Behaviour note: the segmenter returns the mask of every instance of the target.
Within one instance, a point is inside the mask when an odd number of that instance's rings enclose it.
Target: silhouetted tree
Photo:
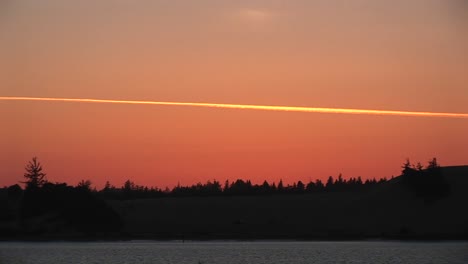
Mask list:
[[[228,191],[230,186],[229,181],[230,180],[226,180],[223,188],[223,192],[227,192]]]
[[[261,193],[265,193],[264,194],[272,192],[271,191],[271,189],[269,183],[265,180],[261,186],[260,189]]]
[[[357,186],[358,185],[362,185],[362,180],[360,176],[359,175],[356,181]]]
[[[410,161],[408,157],[402,167],[402,179],[405,184],[407,184],[411,187],[416,183],[418,171],[412,166]]]
[[[284,191],[283,181],[280,179],[280,180],[277,187],[277,191],[280,193]]]
[[[426,170],[419,161],[416,166],[411,166],[409,160],[403,165],[402,176],[403,183],[407,185],[411,191],[412,191],[418,196],[423,197],[425,201],[432,202],[439,198],[444,196],[449,193],[449,185],[446,180],[443,176],[439,165],[436,158],[434,158],[429,161]]]
[[[275,182],[273,182],[270,187],[270,188],[272,192],[276,192],[277,191],[277,187]]]
[[[83,189],[84,190],[91,191],[91,184],[92,184],[90,180],[82,180],[77,184],[77,188]]]
[[[46,174],[42,172],[43,168],[40,162],[38,162],[37,157],[33,157],[31,161],[29,162],[25,168],[26,172],[24,174],[25,179],[26,177],[25,185],[26,183],[26,188],[37,188],[41,187],[47,182],[45,178]]]
[[[307,192],[315,192],[316,190],[316,186],[314,182],[310,181],[309,182],[306,186],[305,189]]]
[[[301,182],[303,181],[298,181],[296,187],[296,192],[301,193],[305,190],[305,185]]]
[[[327,180],[325,187],[327,191],[331,191],[333,189],[334,181],[333,177],[331,176],[329,176],[329,178]]]
[[[323,191],[325,187],[321,180],[319,179],[317,179],[315,183],[315,185],[318,191]]]
[[[129,180],[128,180],[126,181],[125,182],[123,188],[124,191],[128,192],[132,191],[136,189],[135,186],[134,182],[133,182]]]
[[[420,162],[418,162],[415,167],[415,169],[419,171],[419,172],[423,171],[424,167]]]
[[[440,165],[438,163],[436,158],[435,157],[429,161],[428,164],[427,168],[428,170],[439,169],[440,167]]]
[[[230,193],[233,194],[241,194],[245,195],[247,194],[251,194],[252,188],[251,182],[249,181],[244,182],[242,179],[239,179],[232,183],[231,184],[230,189]]]
[[[104,186],[103,191],[109,191],[115,188],[116,187],[112,186],[110,182],[108,181],[107,180]]]
[[[411,163],[408,157],[402,167],[402,175],[409,174],[407,173],[414,170],[411,165]]]
[[[201,185],[201,189],[204,195],[218,195],[222,193],[222,189],[221,185],[218,181],[214,180],[212,181],[214,182],[209,181],[204,185],[205,186]]]

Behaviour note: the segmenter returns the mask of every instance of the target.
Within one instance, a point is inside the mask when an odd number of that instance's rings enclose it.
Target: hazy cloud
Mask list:
[[[235,24],[242,27],[244,30],[256,32],[263,31],[267,30],[271,25],[274,21],[276,16],[272,11],[265,9],[246,8],[242,8],[234,11],[232,17],[234,18]]]
[[[265,22],[270,20],[274,17],[273,16],[272,12],[266,10],[245,8],[246,9],[243,9],[239,10],[238,14],[239,18],[246,20],[248,20],[254,22]]]

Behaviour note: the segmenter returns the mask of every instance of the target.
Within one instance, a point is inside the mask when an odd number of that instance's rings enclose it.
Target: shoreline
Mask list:
[[[0,237],[0,242],[85,242],[164,242],[178,242],[182,243],[199,242],[468,242],[468,235],[442,235],[424,236],[420,235],[410,236],[395,236],[375,237],[369,236],[365,237],[351,236],[333,236],[297,237],[275,236],[259,236],[255,237],[251,236],[187,236],[183,237],[177,236],[123,236],[119,235],[113,236],[52,236],[48,235],[40,237],[38,236],[29,236],[24,235],[20,236]]]

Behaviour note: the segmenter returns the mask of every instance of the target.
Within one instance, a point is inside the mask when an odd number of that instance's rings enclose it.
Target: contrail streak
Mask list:
[[[261,105],[235,104],[200,103],[194,102],[170,102],[148,101],[126,100],[91,99],[67,98],[28,97],[0,97],[0,101],[42,101],[65,102],[99,103],[122,104],[154,105],[173,106],[180,106],[203,107],[217,108],[240,109],[254,110],[275,111],[303,112],[320,113],[349,114],[372,115],[410,116],[415,117],[434,117],[457,118],[468,118],[468,113],[453,113],[431,112],[404,111],[388,110],[355,109],[335,108],[309,107],[283,106]]]

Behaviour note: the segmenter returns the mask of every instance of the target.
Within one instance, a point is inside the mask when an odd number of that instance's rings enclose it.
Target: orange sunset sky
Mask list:
[[[229,1],[211,0],[189,1],[167,0],[82,0],[1,0],[0,5],[0,96],[24,96],[276,105],[468,113],[468,4],[462,0],[377,0]],[[282,179],[286,182],[322,179],[342,173],[344,177],[389,177],[400,174],[400,165],[408,158],[425,163],[435,155],[442,165],[468,164],[468,119],[302,113],[162,106],[126,105],[50,102],[0,101],[0,186],[15,184],[22,180],[25,164],[34,156],[38,156],[50,181],[75,184],[82,179],[90,179],[95,186],[102,187],[106,180],[119,187],[129,178],[137,184],[162,187],[216,180],[250,179],[255,183]]]

